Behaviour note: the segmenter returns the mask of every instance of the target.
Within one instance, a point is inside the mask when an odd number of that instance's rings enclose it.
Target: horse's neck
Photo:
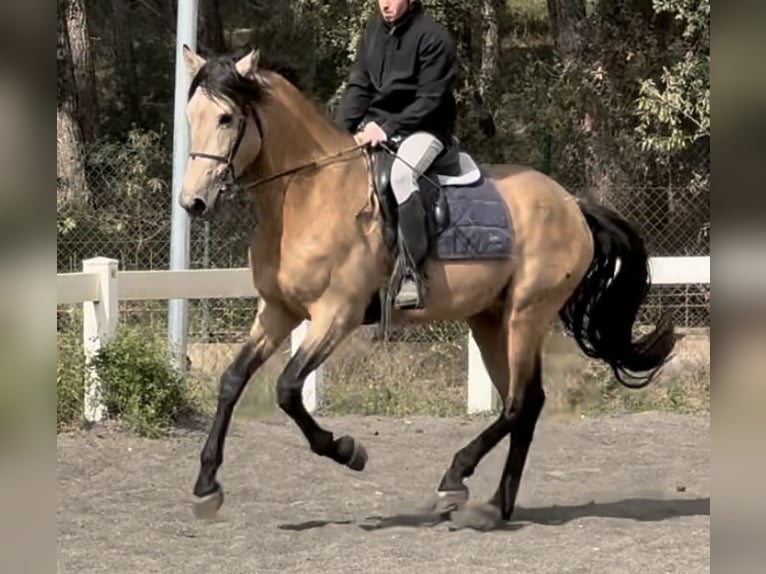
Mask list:
[[[354,138],[335,127],[307,98],[280,76],[276,74],[269,74],[267,78],[271,85],[270,101],[263,106],[266,134],[262,151],[254,167],[258,178],[273,176],[315,160],[324,159],[354,144]]]
[[[261,153],[252,167],[251,178],[258,179],[271,177],[318,160],[324,160],[355,145],[354,138],[338,129],[308,100],[280,76],[271,74],[268,79],[271,84],[272,95],[259,112],[263,114],[266,133]],[[258,219],[276,231],[281,230],[286,194],[291,193],[291,174],[272,181],[254,191]],[[303,185],[295,193],[301,197],[290,197],[289,202],[294,211],[300,212],[300,205],[315,206],[319,203],[315,194],[328,193],[327,189],[317,185]],[[310,168],[312,174],[318,174],[322,170]]]

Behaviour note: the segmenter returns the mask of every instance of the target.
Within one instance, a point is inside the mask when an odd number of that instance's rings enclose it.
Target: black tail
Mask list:
[[[608,363],[621,383],[629,388],[640,388],[649,384],[659,369],[669,358],[676,341],[673,324],[665,315],[651,332],[633,341],[632,330],[639,308],[644,301],[650,287],[648,256],[642,239],[634,227],[617,213],[604,206],[583,202],[580,205],[594,238],[594,256],[586,275],[559,314],[567,331],[573,335],[581,349],[588,357],[601,359]],[[627,377],[638,382],[627,382]]]

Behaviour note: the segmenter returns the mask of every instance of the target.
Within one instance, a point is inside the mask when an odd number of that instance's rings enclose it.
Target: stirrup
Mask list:
[[[400,310],[421,309],[425,307],[425,289],[417,278],[409,274],[404,277],[394,298],[394,307]]]

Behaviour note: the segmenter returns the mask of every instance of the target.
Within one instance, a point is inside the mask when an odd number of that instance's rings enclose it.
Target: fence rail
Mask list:
[[[83,304],[83,344],[87,363],[115,335],[118,321],[117,304],[122,300],[215,299],[222,298],[257,298],[257,293],[252,285],[249,268],[166,271],[118,271],[119,262],[115,259],[98,257],[83,261],[82,272],[57,274],[57,304]],[[650,259],[650,272],[654,285],[710,284],[710,258],[706,256],[694,257],[659,257]],[[477,346],[469,334],[467,392],[467,413],[485,412],[492,409],[493,386],[484,366]],[[85,419],[91,421],[101,420],[104,414],[99,392],[100,382],[94,368],[89,368],[85,383]],[[304,386],[303,399],[308,412],[315,412],[322,403],[322,367],[309,375]],[[308,322],[304,322],[291,335],[291,346],[294,352],[307,332]]]

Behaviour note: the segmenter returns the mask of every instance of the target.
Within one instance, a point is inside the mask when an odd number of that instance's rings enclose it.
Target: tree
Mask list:
[[[223,26],[220,10],[220,0],[200,0],[199,6],[200,18],[200,23],[199,38],[201,46],[206,51],[217,53],[224,53],[227,49],[224,37]]]
[[[94,65],[92,55],[87,14],[84,0],[66,0],[66,20],[73,67],[74,87],[77,94],[79,113],[78,118],[86,141],[92,141],[98,136],[98,108]]]
[[[79,116],[79,104],[73,69],[73,63],[67,24],[68,0],[57,0],[57,205],[85,202],[90,198],[85,177],[85,167],[82,130],[78,120]]]
[[[482,38],[481,63],[479,78],[479,92],[483,100],[486,101],[490,98],[491,87],[495,82],[498,67],[499,47],[498,35],[499,29],[499,12],[500,8],[497,0],[483,0],[481,18],[483,31]]]
[[[133,43],[133,30],[131,14],[131,8],[129,0],[111,0],[114,36],[114,43],[113,47],[115,72],[114,77],[117,89],[121,96],[117,100],[122,107],[122,115],[127,118],[139,118],[139,98],[136,92],[139,88],[136,70]]]
[[[585,0],[547,0],[550,26],[556,50],[563,59],[573,59],[577,54],[582,44],[582,35],[586,17]]]
[[[682,151],[700,139],[710,137],[710,77],[709,25],[710,5],[709,0],[654,0],[654,8],[659,13],[669,13],[682,27],[682,38],[693,48],[680,50],[679,58],[669,66],[664,66],[658,82],[651,77],[641,81],[639,95],[637,99],[636,114],[639,120],[638,130],[644,149],[660,152]]]

